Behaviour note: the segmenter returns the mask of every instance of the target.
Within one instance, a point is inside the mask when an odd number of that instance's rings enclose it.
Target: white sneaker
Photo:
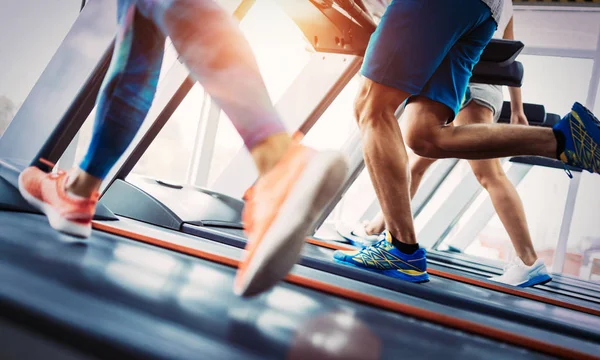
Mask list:
[[[379,238],[380,234],[372,235],[367,234],[365,228],[367,224],[350,224],[342,222],[338,222],[336,225],[336,229],[338,233],[354,246],[361,248],[369,247],[377,242]]]
[[[510,285],[521,287],[528,287],[546,283],[552,280],[552,279],[548,273],[546,267],[541,259],[536,260],[536,262],[530,266],[525,265],[519,257],[516,257],[505,266],[503,275],[490,278],[489,280]]]

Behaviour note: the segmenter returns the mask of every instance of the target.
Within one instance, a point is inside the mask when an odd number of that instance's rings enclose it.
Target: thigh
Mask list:
[[[487,105],[483,105],[471,100],[466,106],[461,109],[453,124],[459,126],[473,124],[490,124],[494,122],[494,115],[491,109]],[[499,159],[488,159],[484,160],[470,160],[469,164],[477,178],[480,181],[485,178],[494,178],[504,174],[503,168]]]
[[[472,124],[483,123],[487,123],[491,124],[494,120],[494,114],[488,106],[480,104],[475,101],[471,101],[462,108],[456,117],[453,124],[458,126]]]
[[[452,111],[453,115],[449,120],[451,121],[459,111],[474,67],[478,62],[483,51],[489,42],[497,27],[496,23],[491,16],[488,8],[488,16],[483,20],[461,36],[452,46],[437,69],[423,89],[420,94],[445,105]],[[486,6],[481,2],[481,6]]]
[[[100,108],[108,109],[108,106],[100,106],[110,101],[114,97],[120,98],[132,109],[136,109],[143,113],[147,111],[154,97],[161,68],[164,50],[165,37],[152,20],[143,16],[137,9],[137,2],[133,0],[118,0],[118,30],[115,42],[111,63],[103,83],[103,95],[99,101]]]

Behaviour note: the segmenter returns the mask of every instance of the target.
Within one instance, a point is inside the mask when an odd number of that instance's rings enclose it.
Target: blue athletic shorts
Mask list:
[[[474,65],[478,62],[481,54],[498,27],[489,8],[480,0],[393,0],[387,9],[377,29],[370,39],[361,71],[362,75],[375,82],[404,91],[413,95],[420,95],[448,106],[456,116],[461,106]]]

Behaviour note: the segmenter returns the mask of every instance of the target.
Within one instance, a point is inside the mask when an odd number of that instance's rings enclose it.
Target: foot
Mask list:
[[[361,248],[370,247],[368,246],[374,245],[378,241],[380,234],[370,235],[366,232],[366,224],[358,224],[350,225],[346,223],[340,222],[336,224],[336,230],[338,233],[340,235],[354,246]]]
[[[575,103],[572,108],[572,111],[552,128],[561,132],[565,138],[565,147],[563,153],[559,156],[561,161],[565,164],[583,169],[593,173],[600,173],[600,122],[589,110],[579,103]]]
[[[298,259],[307,234],[313,229],[314,224],[324,207],[341,188],[347,172],[347,165],[343,156],[336,152],[318,152],[302,145],[293,145],[281,161],[268,173],[259,179],[246,195],[246,205],[243,212],[245,231],[248,237],[247,253],[240,266],[235,279],[234,292],[242,296],[252,296],[264,291],[286,276]]]
[[[427,270],[426,252],[422,247],[412,254],[407,254],[403,253],[394,247],[391,242],[391,237],[388,232],[384,232],[380,237],[379,241],[373,245],[358,251],[336,251],[333,256],[335,261],[339,263],[356,267],[400,279],[411,282],[419,283],[429,281]]]
[[[536,285],[544,284],[552,280],[542,260],[538,259],[530,266],[525,265],[520,258],[517,257],[508,263],[504,270],[503,275],[490,278],[489,280],[514,286],[523,287],[528,287]]]
[[[29,204],[46,215],[51,226],[58,231],[75,236],[85,238],[89,236],[91,232],[91,224],[99,194],[95,194],[90,198],[83,198],[71,195],[66,192],[66,186],[69,175],[65,172],[61,171],[57,173],[46,173],[36,167],[28,167],[20,175],[18,181],[20,193]]]

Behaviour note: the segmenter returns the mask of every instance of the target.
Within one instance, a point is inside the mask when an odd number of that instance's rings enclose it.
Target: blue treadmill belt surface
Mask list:
[[[531,325],[595,342],[600,342],[600,319],[595,316],[559,307],[512,295],[430,275],[430,282],[418,285],[412,284],[382,275],[339,264],[332,261],[333,250],[313,245],[307,244],[304,248],[300,264],[368,283],[455,307],[508,319],[525,324]],[[184,225],[183,231],[193,234],[204,234],[208,237],[211,232],[231,235],[231,237],[215,236],[215,240],[239,247],[245,240],[243,232],[237,229],[199,227],[192,225]]]
[[[283,283],[264,295],[248,300],[238,298],[231,292],[235,269],[97,231],[86,241],[72,242],[73,238],[54,232],[40,215],[0,212],[0,309],[5,320],[39,332],[44,336],[99,357],[159,358],[280,359],[340,358],[382,359],[413,358],[454,358],[459,359],[504,358],[519,359],[548,357],[536,353],[458,331],[327,295],[301,287]]]

